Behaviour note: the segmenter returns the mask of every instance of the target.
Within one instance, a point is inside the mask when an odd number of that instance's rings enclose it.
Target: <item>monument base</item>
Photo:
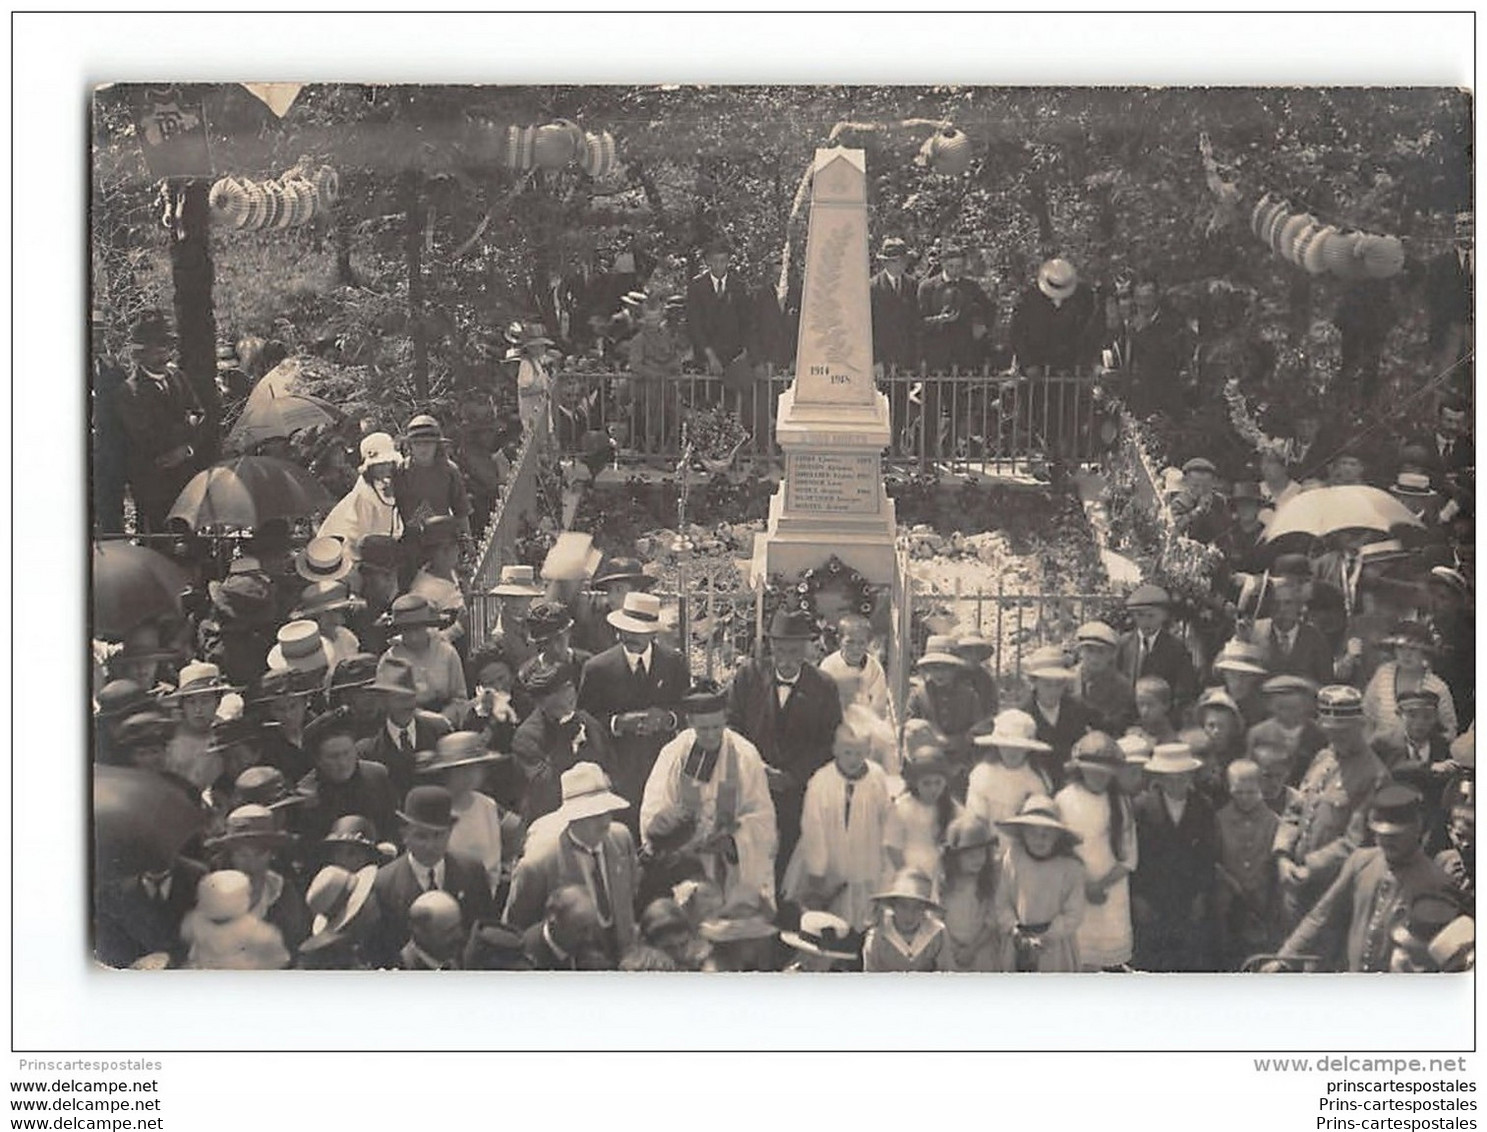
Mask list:
[[[893,501],[888,500],[883,514],[870,523],[847,524],[840,516],[815,520],[785,513],[786,486],[782,486],[771,500],[767,533],[756,541],[752,573],[755,580],[764,580],[777,574],[792,579],[805,570],[819,566],[834,554],[873,585],[887,585],[894,576],[896,558],[895,545],[896,532]]]

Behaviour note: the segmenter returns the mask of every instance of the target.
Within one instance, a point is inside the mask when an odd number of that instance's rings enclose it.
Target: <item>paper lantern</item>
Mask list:
[[[613,136],[607,132],[589,133],[584,136],[584,146],[580,153],[580,164],[586,174],[597,180],[602,179],[614,172],[617,167],[616,145]]]
[[[322,165],[315,171],[312,181],[316,191],[319,208],[326,210],[333,208],[340,198],[340,187],[338,174],[332,166]]]
[[[1323,275],[1328,271],[1325,256],[1326,245],[1337,233],[1335,226],[1325,225],[1318,227],[1304,243],[1299,254],[1301,264],[1307,272],[1313,275]]]
[[[947,176],[960,176],[968,170],[973,155],[971,141],[966,134],[953,127],[947,127],[928,138],[920,150],[921,163],[927,163],[932,172]]]
[[[550,170],[560,169],[576,159],[578,154],[573,135],[566,125],[558,124],[549,124],[536,128],[533,149],[533,160],[537,167]]]
[[[295,175],[284,180],[283,185],[290,204],[289,227],[297,227],[307,224],[313,219],[317,207],[318,195],[314,185],[302,176]]]
[[[536,128],[512,126],[508,128],[506,139],[506,164],[510,170],[525,172],[533,167],[533,151]]]
[[[244,181],[242,185],[246,201],[246,210],[244,219],[240,227],[244,230],[256,231],[263,227],[268,211],[268,198],[262,186],[258,182]]]
[[[1359,242],[1362,234],[1355,232],[1339,232],[1328,241],[1323,255],[1328,272],[1337,278],[1348,281],[1355,281],[1364,277],[1364,271],[1361,261],[1357,257]]]
[[[1278,233],[1276,244],[1276,250],[1279,255],[1290,262],[1296,263],[1295,252],[1296,242],[1307,227],[1315,223],[1315,219],[1307,213],[1290,216]]]
[[[1260,239],[1273,249],[1276,232],[1289,216],[1289,208],[1285,202],[1279,201],[1272,205],[1262,223]]]
[[[234,178],[229,177],[220,179],[212,185],[209,195],[210,214],[212,223],[230,228],[241,228],[247,216],[248,206],[246,194],[241,184]]]
[[[1402,243],[1396,236],[1367,236],[1360,243],[1361,258],[1364,272],[1368,277],[1375,279],[1385,279],[1398,274],[1404,266],[1405,255]]]
[[[1269,209],[1274,203],[1272,195],[1267,191],[1259,199],[1253,207],[1250,220],[1252,232],[1256,238],[1260,238],[1262,221],[1266,218]]]

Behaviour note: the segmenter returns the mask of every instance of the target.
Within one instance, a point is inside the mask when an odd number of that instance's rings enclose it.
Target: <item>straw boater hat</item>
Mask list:
[[[560,780],[562,801],[557,813],[564,824],[590,817],[617,812],[630,807],[630,803],[612,790],[608,777],[598,765],[592,762],[579,762],[563,773]]]
[[[433,751],[418,752],[415,756],[415,774],[419,776],[431,775],[454,768],[475,765],[484,765],[503,760],[506,756],[488,749],[482,733],[471,731],[458,731],[439,737]]]
[[[1264,663],[1265,653],[1263,647],[1235,639],[1230,639],[1222,648],[1213,665],[1214,671],[1227,671],[1260,675],[1266,675],[1268,670]]]
[[[859,957],[861,938],[845,920],[828,912],[820,911],[804,911],[801,916],[798,930],[780,932],[780,940],[798,951],[828,959],[850,961]]]
[[[536,584],[534,568],[529,565],[517,564],[502,567],[498,584],[488,592],[490,596],[539,597],[544,595],[544,589]]]
[[[1404,499],[1428,499],[1435,494],[1428,474],[1407,471],[1398,473],[1395,483],[1389,490],[1391,494]]]
[[[1116,744],[1120,751],[1124,765],[1135,765],[1146,766],[1151,760],[1153,752],[1153,745],[1147,738],[1140,734],[1133,733],[1122,736],[1116,740]]]
[[[633,591],[626,594],[622,608],[607,614],[607,621],[614,628],[634,633],[651,634],[659,632],[662,626],[661,617],[661,600],[656,596],[645,592]]]
[[[1317,720],[1321,727],[1350,725],[1363,720],[1363,696],[1357,689],[1347,685],[1328,685],[1317,691]]]
[[[280,628],[277,634],[277,642],[268,653],[267,662],[269,668],[294,672],[310,672],[327,671],[335,660],[334,649],[330,642],[322,637],[317,623],[307,619],[292,620]]]
[[[625,582],[638,589],[648,589],[654,586],[658,580],[655,576],[645,573],[639,560],[626,557],[607,559],[600,567],[592,581],[593,588],[603,589],[612,584]]]
[[[955,654],[956,640],[953,636],[945,634],[935,634],[927,639],[924,652],[915,662],[915,668],[920,669],[936,665],[958,668],[964,668],[968,666],[965,659]]]
[[[426,597],[419,594],[408,593],[396,598],[384,619],[395,631],[416,628],[435,628],[443,626],[446,620],[443,613],[433,607]]]
[[[1147,772],[1153,774],[1177,774],[1192,773],[1202,769],[1204,764],[1192,755],[1190,746],[1186,743],[1165,743],[1156,745],[1153,749],[1152,756],[1145,766]]]
[[[977,746],[992,747],[1009,747],[1032,751],[1051,751],[1050,745],[1036,738],[1036,722],[1030,714],[1019,709],[1007,709],[997,714],[994,719],[994,730],[989,734],[976,735],[973,741]]]
[[[1360,567],[1376,566],[1391,562],[1396,562],[1411,558],[1414,552],[1405,547],[1399,539],[1388,538],[1371,542],[1359,548],[1358,557]]]
[[[1057,302],[1062,302],[1074,294],[1079,282],[1077,270],[1067,260],[1055,258],[1046,261],[1040,266],[1037,276],[1037,288],[1048,298]]]
[[[300,576],[310,582],[337,581],[349,574],[354,567],[354,559],[342,538],[335,536],[326,536],[313,539],[295,556],[295,569]]]
[[[1433,650],[1434,642],[1429,629],[1424,623],[1412,621],[1397,621],[1380,643],[1387,647],[1396,648],[1403,646],[1417,648],[1427,651]]]
[[[1075,679],[1076,673],[1067,663],[1067,659],[1062,649],[1056,646],[1047,646],[1035,650],[1028,658],[1024,665],[1024,673],[1032,679],[1048,679],[1069,681]]]
[[[277,850],[294,842],[294,836],[278,827],[272,811],[265,805],[249,803],[237,807],[227,815],[224,833],[205,842],[207,848],[224,849],[236,845],[246,845]]]
[[[923,871],[912,867],[901,869],[895,874],[889,887],[872,895],[872,900],[901,899],[912,900],[937,910],[941,905],[933,898],[933,880]]]
[[[363,474],[374,466],[391,464],[396,465],[401,463],[402,458],[391,435],[384,432],[377,432],[368,435],[361,440],[359,450],[361,461],[357,472]]]
[[[220,670],[216,664],[200,661],[193,661],[181,669],[179,676],[180,682],[176,691],[162,698],[171,701],[198,695],[219,695],[229,692],[241,692],[244,688],[229,684],[222,678]]]
[[[365,601],[352,595],[344,581],[329,581],[313,582],[301,592],[298,609],[293,611],[293,616],[298,619],[312,619],[319,614],[347,610],[355,610],[365,607]]]
[[[1076,631],[1076,644],[1080,646],[1094,644],[1112,648],[1118,647],[1119,639],[1117,634],[1113,628],[1103,621],[1089,621],[1080,625]]]
[[[314,916],[311,926],[312,937],[300,946],[300,952],[316,951],[336,942],[366,904],[372,892],[378,866],[369,864],[353,874],[340,866],[328,865],[322,868],[312,881],[306,894],[306,904]]]

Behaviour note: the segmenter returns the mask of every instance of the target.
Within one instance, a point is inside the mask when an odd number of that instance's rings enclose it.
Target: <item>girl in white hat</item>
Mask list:
[[[1036,738],[1036,721],[1025,711],[1009,709],[995,715],[993,732],[975,736],[974,743],[983,757],[970,773],[966,802],[967,811],[991,825],[1015,816],[1029,796],[1051,793],[1051,785],[1047,778],[1028,761],[1030,752],[1049,753],[1050,745]]]
[[[369,534],[381,534],[398,540],[403,535],[403,525],[394,496],[393,475],[403,460],[393,439],[388,433],[378,432],[364,437],[360,445],[361,460],[357,482],[329,513],[317,532],[317,538],[340,537],[354,553],[358,554],[362,538]]]
[[[1001,968],[1007,971],[1069,972],[1081,970],[1076,934],[1085,915],[1085,868],[1073,851],[1079,837],[1063,822],[1057,803],[1046,795],[1028,798],[1018,815],[999,823],[999,828],[1008,835],[1010,843],[1004,855],[993,907],[1002,943]]]

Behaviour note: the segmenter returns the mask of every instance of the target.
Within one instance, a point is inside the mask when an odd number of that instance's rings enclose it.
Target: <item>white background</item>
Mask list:
[[[812,978],[232,976],[190,972],[153,976],[89,971],[83,939],[85,752],[83,414],[85,409],[87,92],[93,82],[135,80],[408,80],[465,82],[811,82],[1041,84],[1472,84],[1473,18],[1270,13],[1221,16],[637,16],[39,16],[13,16],[13,305],[14,643],[14,1046],[18,1049],[681,1048],[1325,1049],[1462,1049],[1472,1047],[1471,980],[1442,978]],[[1221,1087],[1175,1058],[1128,1078],[1089,1058],[1025,1080],[1011,1067],[998,1090],[1032,1102],[1094,1090],[1087,1112],[1101,1113],[1099,1093],[1151,1097],[1154,1113],[1193,1102],[1253,1129],[1253,1111],[1227,1108]],[[948,1103],[946,1088],[974,1085],[982,1062],[942,1062],[913,1074],[905,1063],[842,1059],[840,1085],[880,1098],[891,1119]],[[829,1094],[781,1069],[796,1062],[757,1059],[741,1084],[742,1110],[777,1121],[793,1105]],[[300,1078],[286,1067],[222,1087],[220,1109],[237,1128],[231,1096],[338,1081],[294,1101],[306,1115],[329,1097],[352,1113],[350,1079],[304,1065]],[[588,1080],[593,1087],[649,1089],[662,1081],[663,1063],[621,1059]],[[501,1071],[546,1080],[555,1063],[515,1059]],[[514,1085],[472,1069],[472,1086],[495,1098]],[[1315,1127],[1310,1101],[1293,1126]],[[201,1080],[177,1057],[178,1080]],[[378,1063],[365,1064],[360,1082],[374,1081]]]

